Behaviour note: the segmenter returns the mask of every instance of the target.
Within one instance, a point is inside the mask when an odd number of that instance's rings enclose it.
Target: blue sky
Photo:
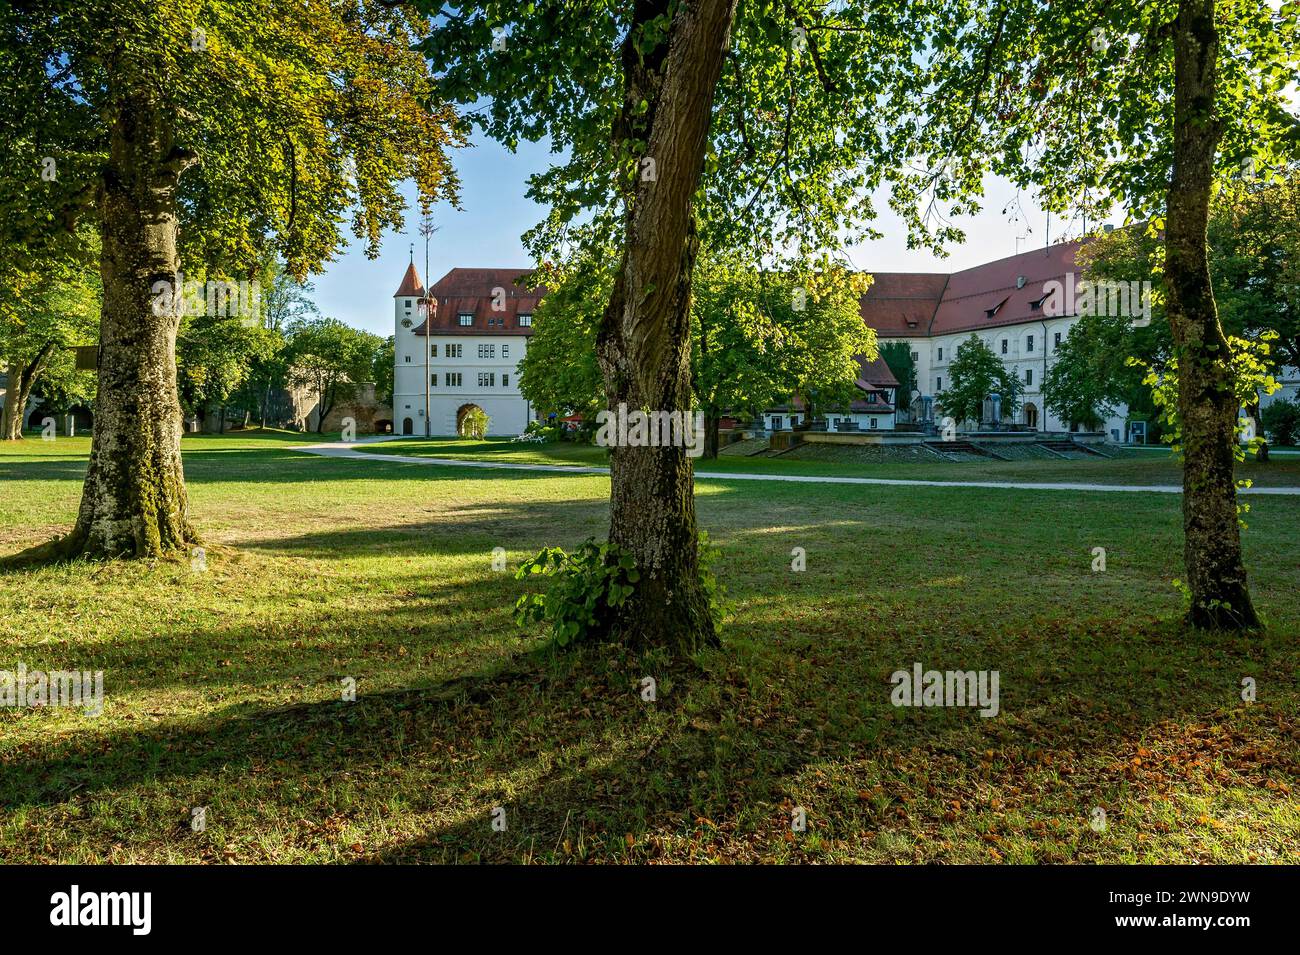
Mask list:
[[[543,218],[546,210],[525,198],[527,176],[549,164],[551,155],[546,145],[523,143],[516,154],[477,134],[471,147],[452,154],[462,181],[462,211],[443,203],[433,211],[440,230],[430,242],[429,269],[436,280],[453,267],[529,267],[531,263],[519,237]],[[903,224],[890,213],[882,196],[876,206],[884,212],[876,224],[885,238],[850,251],[850,257],[860,269],[884,271],[954,271],[1044,245],[1046,217],[1027,194],[1016,204],[1016,191],[1009,183],[991,177],[986,183],[984,210],[979,216],[955,220],[967,231],[967,241],[943,260],[928,252],[908,251]],[[385,336],[393,332],[392,296],[408,264],[410,242],[416,242],[416,263],[423,276],[423,238],[418,234],[419,216],[412,184],[403,189],[408,201],[407,232],[385,234],[378,259],[367,260],[359,244],[353,243],[315,280],[315,299],[322,314]],[[1053,217],[1051,232],[1054,241],[1061,236],[1064,223]],[[1069,233],[1078,235],[1079,223]]]

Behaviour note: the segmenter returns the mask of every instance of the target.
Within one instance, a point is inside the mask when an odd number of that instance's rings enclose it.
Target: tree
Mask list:
[[[481,440],[486,437],[491,418],[479,406],[474,406],[466,411],[461,417],[459,424],[459,432],[462,437],[474,438]]]
[[[871,233],[872,191],[900,170],[911,150],[905,139],[889,138],[898,115],[925,96],[921,66],[925,38],[904,25],[913,5],[897,0],[826,5],[822,0],[746,3],[737,15],[737,0],[597,0],[589,4],[490,2],[468,5],[419,0],[421,8],[440,14],[439,28],[421,45],[440,78],[440,91],[452,102],[484,102],[472,119],[503,144],[546,137],[568,160],[532,178],[529,194],[551,206],[550,216],[527,237],[539,260],[559,258],[565,246],[617,250],[617,269],[598,335],[597,353],[609,409],[625,405],[672,414],[690,413],[691,277],[699,249],[745,249],[772,271],[829,262],[834,250]],[[632,557],[639,574],[633,593],[608,615],[608,638],[689,652],[718,642],[699,563],[691,465],[683,447],[615,447],[611,454],[610,552]],[[931,236],[905,192],[896,205],[923,242],[955,234],[949,227]]]
[[[221,430],[224,431],[226,406],[247,384],[254,369],[263,369],[283,346],[283,336],[241,317],[216,317],[200,314],[183,318],[177,334],[177,370],[178,392],[182,407],[203,420],[211,409],[219,409],[222,416]]]
[[[705,258],[697,271],[693,296],[694,355],[692,369],[693,389],[703,409],[706,428],[705,457],[717,457],[719,417],[726,410],[755,412],[795,396],[802,397],[809,422],[817,408],[845,407],[857,394],[854,385],[860,369],[857,359],[873,360],[877,353],[875,334],[861,319],[859,299],[869,285],[865,275],[849,275],[840,269],[817,285],[796,274],[758,273],[738,259]]]
[[[390,335],[378,344],[372,357],[371,379],[375,385],[375,397],[379,403],[391,406],[394,400],[395,376],[395,338]]]
[[[101,295],[98,275],[92,270],[90,260],[95,244],[92,235],[85,237],[85,256],[55,259],[39,271],[21,270],[11,261],[6,274],[0,280],[0,368],[7,369],[6,394],[0,420],[0,440],[22,439],[24,411],[32,394],[40,392],[65,407],[93,397],[93,383],[76,370],[71,347],[95,343]]]
[[[898,410],[903,411],[911,407],[914,393],[918,391],[918,381],[916,364],[910,343],[905,342],[890,342],[880,347],[880,354],[899,384],[897,391],[895,405]]]
[[[269,253],[278,253],[298,279],[321,268],[340,245],[344,220],[374,255],[385,228],[401,229],[403,201],[395,183],[413,178],[424,206],[457,190],[443,147],[460,142],[453,113],[433,96],[425,62],[409,48],[430,30],[428,21],[379,0],[336,5],[279,0],[209,0],[162,4],[151,0],[91,0],[76,4],[20,0],[0,12],[0,46],[5,52],[0,101],[27,99],[41,106],[8,111],[5,119],[28,161],[0,170],[3,196],[26,190],[45,218],[5,199],[16,232],[34,222],[67,229],[83,216],[96,222],[102,239],[101,272],[104,286],[95,430],[80,510],[73,531],[55,543],[17,555],[10,563],[77,555],[151,557],[170,554],[196,540],[181,465],[175,339],[182,314],[156,305],[157,285],[177,284],[179,271],[249,280]],[[57,165],[56,188],[32,188],[42,153]]]
[[[601,374],[595,355],[595,345],[600,320],[610,292],[612,277],[603,257],[578,254],[567,262],[545,268],[533,277],[550,289],[534,311],[532,336],[519,367],[519,386],[522,394],[542,413],[559,415],[582,414],[587,421],[592,421],[599,407],[603,388]]]
[[[354,399],[358,393],[358,385],[372,379],[376,355],[383,343],[379,336],[352,328],[336,319],[321,318],[317,319],[301,319],[289,327],[290,336],[287,359],[291,384],[311,390],[318,398],[316,432],[322,434],[327,416],[340,404]]]
[[[992,394],[1000,395],[1003,415],[1012,419],[1019,409],[1022,385],[1012,370],[1008,369],[997,355],[973,333],[969,338],[958,346],[949,370],[949,386],[936,396],[937,402],[945,415],[950,416],[957,422],[969,421],[980,422],[983,418],[984,401]]]
[[[1261,424],[1264,430],[1277,444],[1285,446],[1295,445],[1300,438],[1300,400],[1277,398],[1264,408],[1261,417]]]
[[[860,318],[859,297],[867,288],[866,276],[838,277],[824,282],[825,291],[810,295],[797,276],[760,273],[735,256],[702,255],[692,283],[691,387],[705,422],[704,457],[717,457],[719,419],[724,412],[754,412],[797,395],[829,407],[847,403],[854,397],[859,357],[869,360],[876,355],[875,334]],[[599,324],[610,286],[609,270],[589,261],[568,267],[534,314],[534,333],[521,366],[521,390],[539,409],[564,414],[578,412],[590,418],[599,406],[603,380],[594,356]]]
[[[1066,338],[1057,348],[1043,382],[1044,406],[1064,422],[1082,425],[1089,430],[1099,430],[1103,423],[1140,383],[1141,376],[1127,361],[1135,355],[1131,321],[1128,317],[1091,315],[1080,318],[1071,328]]]
[[[278,258],[272,257],[262,269],[260,325],[270,334],[269,340],[273,347],[258,350],[253,359],[245,391],[251,391],[251,386],[256,386],[256,409],[261,427],[265,428],[271,414],[274,390],[287,386],[286,330],[292,323],[300,319],[319,317],[319,311],[312,298],[315,288],[311,280],[295,278]],[[391,364],[386,373],[391,380],[392,370]]]
[[[1299,76],[1296,4],[1271,5],[1264,0],[1223,3],[1212,0],[1067,0],[1046,6],[1035,0],[1005,0],[991,10],[985,0],[947,0],[942,16],[951,24],[935,38],[933,118],[916,129],[916,151],[939,158],[960,141],[996,144],[983,158],[966,152],[959,174],[969,179],[991,169],[1039,189],[1050,211],[1083,210],[1095,219],[1114,203],[1163,232],[1167,314],[1182,386],[1179,397],[1184,447],[1184,563],[1192,597],[1188,621],[1200,628],[1249,629],[1260,625],[1249,595],[1241,548],[1234,477],[1237,411],[1228,340],[1219,318],[1206,248],[1210,202],[1217,189],[1237,187],[1243,177],[1271,178],[1300,143],[1289,95]]]
[[[1278,334],[1268,354],[1270,372],[1277,375],[1283,367],[1300,365],[1300,249],[1300,177],[1294,168],[1279,182],[1250,182],[1244,188],[1219,191],[1211,205],[1208,233],[1208,255],[1216,302],[1225,335],[1257,340],[1267,331]],[[1131,354],[1144,365],[1162,368],[1174,354],[1165,306],[1166,296],[1162,265],[1165,253],[1161,234],[1152,229],[1140,226],[1113,231],[1088,244],[1081,257],[1092,275],[1120,279],[1149,273],[1152,278],[1152,325],[1131,331]],[[1097,368],[1112,384],[1127,393],[1133,380],[1133,369],[1120,363]],[[1124,396],[1131,409],[1150,401],[1144,385],[1141,392]],[[1258,416],[1258,396],[1250,396],[1246,406],[1251,415]]]

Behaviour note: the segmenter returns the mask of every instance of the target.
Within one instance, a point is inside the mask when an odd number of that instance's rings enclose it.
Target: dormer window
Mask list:
[[[996,315],[1009,299],[1009,296],[992,307],[985,310],[986,318],[994,318]]]
[[[469,327],[473,325],[473,313],[460,313],[458,317],[459,319],[459,325],[463,327]]]
[[[521,327],[528,327],[532,326],[532,314],[518,314],[518,325]]]

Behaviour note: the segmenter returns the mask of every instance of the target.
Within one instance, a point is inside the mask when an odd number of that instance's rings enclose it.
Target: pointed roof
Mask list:
[[[401,284],[393,297],[420,297],[424,296],[424,289],[413,260],[408,266]]]

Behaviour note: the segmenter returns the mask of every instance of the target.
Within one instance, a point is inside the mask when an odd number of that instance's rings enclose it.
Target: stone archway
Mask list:
[[[485,433],[476,435],[468,434],[467,431],[468,426],[466,420],[470,413],[476,411],[482,414],[485,420],[487,417],[481,406],[473,403],[467,403],[458,408],[456,416],[456,434],[461,437],[468,437],[472,436],[485,437]]]
[[[413,435],[414,431],[414,424],[412,418],[408,417],[403,419],[402,428],[402,435]]]
[[[1037,431],[1039,424],[1039,411],[1035,404],[1031,403],[1026,403],[1022,408],[1023,424]]]

